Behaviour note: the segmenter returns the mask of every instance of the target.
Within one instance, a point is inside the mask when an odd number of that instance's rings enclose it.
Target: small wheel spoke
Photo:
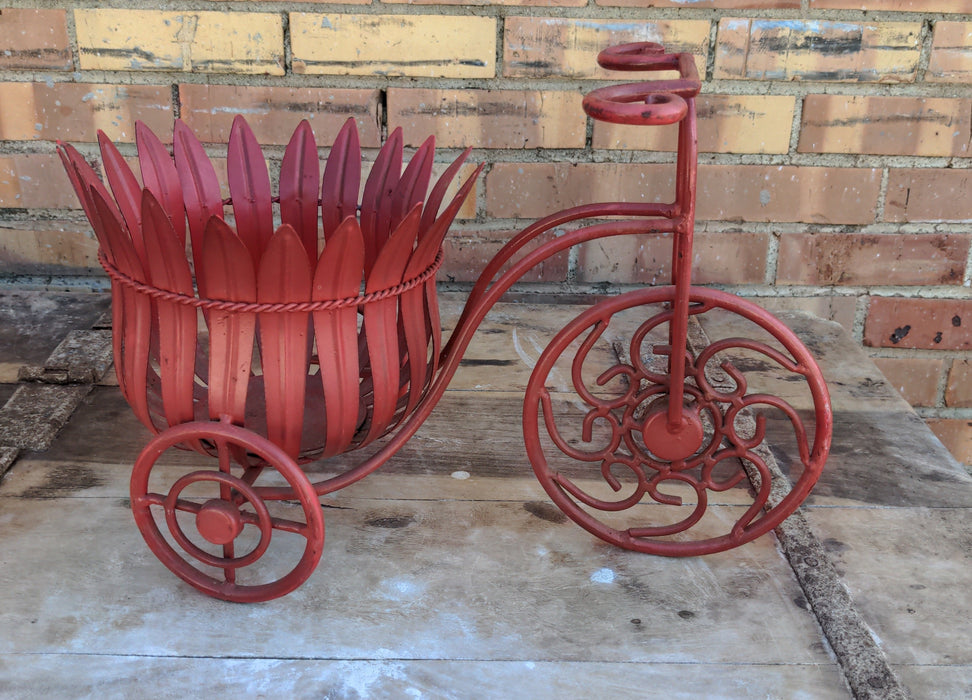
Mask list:
[[[229,560],[235,559],[235,545],[233,541],[223,544],[223,558]],[[231,584],[235,584],[236,580],[236,569],[232,567],[227,567],[223,569],[225,582]]]
[[[150,506],[164,506],[165,495],[152,492],[143,495],[139,500],[144,503]]]
[[[183,499],[177,499],[175,506],[175,510],[194,514],[198,514],[203,504]]]
[[[230,448],[225,440],[217,440],[217,447],[219,470],[224,473],[228,474],[231,473],[231,463]]]
[[[271,524],[273,529],[299,534],[308,538],[308,524],[283,518],[271,517]]]

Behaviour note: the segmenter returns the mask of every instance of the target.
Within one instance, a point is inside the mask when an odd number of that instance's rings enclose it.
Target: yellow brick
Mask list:
[[[30,274],[41,272],[57,272],[57,268],[97,268],[98,243],[87,222],[54,220],[41,222],[33,221],[0,223],[0,270]]]
[[[856,82],[910,82],[915,80],[920,52],[920,38],[921,24],[917,22],[847,22],[808,20],[781,20],[724,18],[720,20],[714,77],[736,79],[801,80]]]
[[[282,18],[277,14],[237,12],[161,12],[141,10],[89,9],[75,11],[81,69],[91,70],[178,70],[188,72],[207,72],[284,75]]]
[[[302,13],[291,13],[290,18],[294,73],[345,75],[384,75],[461,78],[484,78],[495,76],[495,48],[496,20],[490,17],[423,15],[329,15]]]
[[[700,152],[735,153],[769,153],[780,154],[788,152],[795,100],[792,96],[746,95],[700,95],[697,102],[699,147]],[[675,151],[677,144],[677,126],[654,127],[632,126],[594,122],[593,148],[666,151]]]
[[[403,126],[406,145],[418,145],[430,134],[436,135],[436,146],[450,148],[468,146],[488,148],[584,148],[587,122],[581,106],[582,94],[572,91],[453,90],[404,89],[392,88],[388,90],[388,128]]]
[[[597,20],[589,19],[516,16],[507,18],[505,24],[504,55],[504,75],[519,77],[540,77],[549,76],[579,78],[620,79],[625,77],[617,72],[604,70],[597,65],[596,56],[599,51],[613,44],[648,41],[663,44],[670,53],[695,53],[697,67],[704,76],[710,25],[706,20]],[[638,74],[638,80],[657,79],[673,77],[669,72]]]

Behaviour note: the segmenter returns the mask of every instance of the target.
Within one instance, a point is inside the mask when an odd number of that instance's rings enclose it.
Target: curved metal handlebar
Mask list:
[[[693,55],[687,53],[667,54],[659,43],[639,42],[609,47],[598,54],[598,63],[609,70],[628,71],[651,71],[676,70],[680,75],[679,79],[642,82],[608,86],[591,91],[583,100],[584,111],[595,120],[621,124],[644,125],[663,125],[676,123],[685,118],[688,110],[686,99],[695,97],[700,90],[701,84]]]

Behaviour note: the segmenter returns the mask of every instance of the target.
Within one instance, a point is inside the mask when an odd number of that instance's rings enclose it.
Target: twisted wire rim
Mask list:
[[[139,281],[125,274],[109,261],[103,250],[98,252],[98,258],[101,265],[112,280],[137,292],[157,300],[177,303],[207,310],[247,313],[315,312],[360,306],[398,296],[426,282],[436,274],[443,261],[443,251],[440,249],[431,265],[418,275],[395,286],[369,293],[341,299],[311,301],[264,303],[218,300],[187,295],[159,288]]]

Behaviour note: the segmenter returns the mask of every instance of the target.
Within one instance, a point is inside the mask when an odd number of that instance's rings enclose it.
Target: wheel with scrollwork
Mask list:
[[[139,529],[153,553],[177,576],[204,593],[220,599],[238,602],[263,602],[289,593],[311,576],[322,554],[325,527],[317,494],[305,474],[283,450],[258,434],[225,422],[191,422],[169,428],[158,435],[142,450],[131,476],[131,506]],[[167,489],[161,486],[175,467],[159,460],[172,447],[195,444],[215,454],[219,468],[196,470],[178,477]],[[271,514],[263,488],[252,485],[258,474],[271,467],[285,480],[291,501],[278,507],[293,510],[297,501],[304,521]],[[262,558],[277,537],[292,540],[275,548],[283,550],[278,556]]]
[[[536,364],[526,391],[523,419],[525,444],[536,476],[554,503],[578,524],[601,539],[627,549],[673,557],[719,552],[750,541],[777,526],[802,503],[820,476],[831,444],[832,418],[827,387],[813,356],[795,334],[773,315],[754,304],[721,291],[694,287],[690,290],[689,335],[681,409],[670,409],[669,336],[675,287],[651,287],[608,299],[583,312],[554,337]],[[708,340],[705,326],[732,332],[742,325],[750,336]]]

